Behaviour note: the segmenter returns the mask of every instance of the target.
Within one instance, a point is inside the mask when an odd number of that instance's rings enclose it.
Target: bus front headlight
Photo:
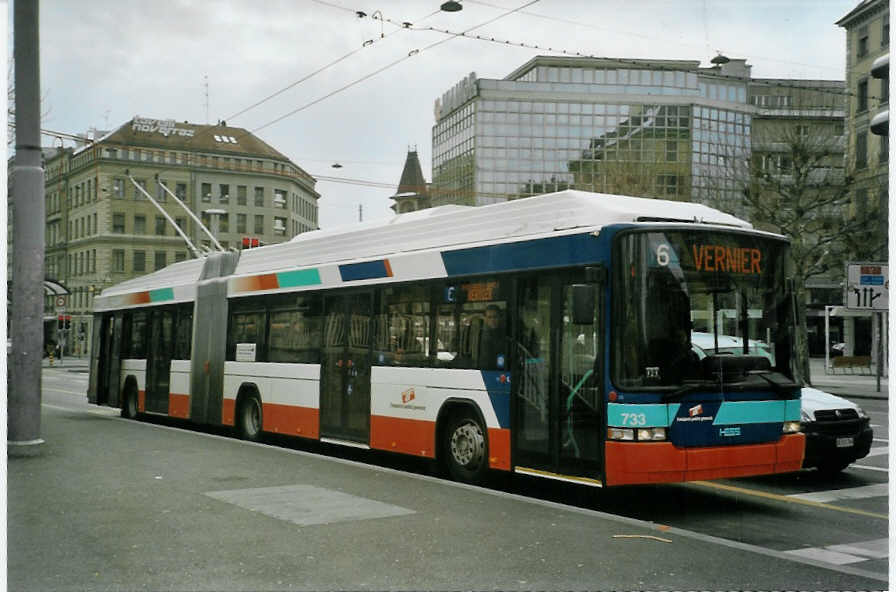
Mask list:
[[[787,434],[798,433],[801,431],[801,426],[800,422],[796,421],[787,421],[789,422],[784,422],[783,427],[783,433]]]

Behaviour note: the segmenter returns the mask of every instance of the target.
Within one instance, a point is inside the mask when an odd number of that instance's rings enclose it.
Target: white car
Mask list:
[[[803,467],[815,467],[820,471],[830,474],[835,474],[841,471],[854,461],[864,457],[869,453],[873,436],[869,417],[862,408],[845,399],[811,387],[803,387],[801,393],[801,418],[802,430],[806,436],[806,449]]]

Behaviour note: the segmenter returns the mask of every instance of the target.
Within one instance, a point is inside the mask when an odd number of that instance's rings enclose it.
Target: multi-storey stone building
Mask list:
[[[45,150],[46,248],[46,275],[70,289],[65,312],[73,317],[67,343],[68,351],[83,356],[90,331],[92,298],[106,287],[195,255],[164,214],[136,187],[135,183],[146,191],[200,250],[214,247],[211,240],[163,188],[163,184],[212,230],[223,248],[240,248],[244,237],[257,238],[263,243],[281,242],[318,226],[318,198],[314,179],[290,159],[244,129],[219,125],[202,125],[136,117],[115,130],[75,148]],[[54,298],[47,297],[46,310],[51,318],[54,313]]]
[[[889,0],[863,0],[836,23],[846,31],[846,84],[849,97],[846,121],[847,137],[847,165],[854,176],[853,215],[872,215],[877,221],[876,227],[868,228],[854,254],[855,261],[886,261],[888,257],[888,182],[889,148],[888,135],[877,135],[872,132],[872,124],[876,115],[888,109],[889,95],[889,78],[875,78],[872,72],[877,61],[889,54]],[[846,353],[856,355],[871,355],[872,359],[877,360],[877,344],[883,340],[886,349],[886,339],[879,339],[880,330],[886,332],[886,323],[880,324],[877,316],[862,312],[844,311],[848,316],[843,319]]]

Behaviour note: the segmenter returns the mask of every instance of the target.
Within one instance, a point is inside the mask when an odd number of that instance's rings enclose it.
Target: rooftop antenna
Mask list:
[[[105,122],[104,129],[107,130],[109,129],[109,119],[110,111],[108,108],[104,113],[104,120]]]

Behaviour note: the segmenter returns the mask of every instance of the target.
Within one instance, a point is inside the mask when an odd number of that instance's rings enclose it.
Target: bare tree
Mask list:
[[[7,103],[8,107],[7,116],[7,125],[8,129],[7,136],[7,141],[8,147],[13,145],[15,141],[15,78],[14,74],[15,70],[14,60],[11,57],[8,62],[7,87]],[[50,112],[47,99],[47,92],[45,92],[41,98],[41,122],[47,121]]]
[[[842,270],[845,262],[850,256],[857,236],[873,241],[878,239],[868,236],[875,214],[871,209],[852,207],[853,179],[843,167],[843,136],[834,134],[822,126],[792,125],[781,124],[774,132],[755,138],[752,156],[743,163],[743,169],[737,177],[742,190],[743,203],[750,219],[758,228],[781,233],[790,239],[798,323],[796,334],[797,359],[802,377],[810,382],[806,312],[807,280]]]

